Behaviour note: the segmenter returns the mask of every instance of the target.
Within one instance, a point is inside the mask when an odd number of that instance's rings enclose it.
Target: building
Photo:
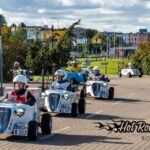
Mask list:
[[[62,36],[65,34],[66,30],[66,29],[53,30],[49,29],[45,29],[43,32],[43,37],[44,41],[50,38],[50,36],[51,38],[53,34],[56,41],[57,40]]]
[[[87,43],[86,30],[86,29],[80,27],[76,27],[72,32],[72,38],[74,45],[75,46],[79,45],[83,45]]]
[[[133,46],[137,47],[141,44],[143,43],[150,42],[150,32],[147,32],[147,29],[139,29],[139,32],[135,33],[126,33],[122,35],[123,39],[125,42],[127,46]]]
[[[115,57],[119,58],[117,57],[123,57],[121,58],[126,57],[130,54],[134,54],[137,49],[138,48],[134,46],[130,46],[128,47],[120,47],[110,48],[109,51],[109,57],[112,58],[117,58]]]
[[[94,44],[102,44],[104,42],[103,35],[102,33],[98,33],[91,39],[91,43]]]

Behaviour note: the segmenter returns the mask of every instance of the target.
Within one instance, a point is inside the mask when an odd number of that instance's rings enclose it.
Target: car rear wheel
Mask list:
[[[111,87],[109,89],[109,95],[108,99],[111,100],[114,98],[114,89],[115,88]]]
[[[85,99],[81,99],[80,97],[78,104],[78,110],[79,114],[85,114],[86,108],[86,104]]]
[[[80,98],[82,99],[83,98],[84,100],[85,96],[85,89],[81,89],[80,94]]]
[[[38,125],[36,121],[30,121],[28,127],[28,139],[31,140],[37,140],[38,132]]]
[[[78,115],[78,107],[77,103],[72,103],[72,108],[71,113],[72,117],[77,117]]]
[[[52,118],[50,114],[49,114],[46,113],[42,115],[41,124],[41,130],[43,134],[51,134],[52,126]]]

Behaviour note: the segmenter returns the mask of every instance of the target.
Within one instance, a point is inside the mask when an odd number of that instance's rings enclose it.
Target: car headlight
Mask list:
[[[66,92],[63,96],[64,99],[67,100],[69,99],[70,95],[67,93]]]
[[[107,87],[107,83],[105,83],[101,84],[105,87]]]
[[[21,117],[25,114],[25,110],[22,108],[17,108],[15,111],[16,115],[20,117]]]

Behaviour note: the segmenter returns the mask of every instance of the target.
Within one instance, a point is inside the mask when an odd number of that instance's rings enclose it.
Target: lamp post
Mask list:
[[[53,37],[54,25],[51,26],[52,38],[52,49],[53,47]]]
[[[2,30],[3,18],[1,14],[0,17],[0,96],[4,95],[3,94],[3,65],[2,62],[3,64],[2,50]]]

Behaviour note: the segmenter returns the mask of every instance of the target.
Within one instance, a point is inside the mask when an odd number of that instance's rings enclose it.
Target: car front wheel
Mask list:
[[[129,78],[133,77],[132,76],[130,72],[127,74],[128,79]]]
[[[51,134],[52,126],[52,118],[50,114],[49,114],[46,113],[42,115],[41,124],[41,130],[43,134]]]
[[[79,114],[85,114],[86,108],[86,104],[85,99],[81,99],[80,97],[78,104],[78,108]]]
[[[71,113],[72,117],[77,117],[78,115],[78,107],[77,103],[72,103],[72,108]]]
[[[31,140],[37,140],[38,132],[38,125],[36,121],[30,121],[28,125],[28,139]]]
[[[111,100],[114,98],[114,87],[110,87],[109,90],[109,95],[108,99]]]

